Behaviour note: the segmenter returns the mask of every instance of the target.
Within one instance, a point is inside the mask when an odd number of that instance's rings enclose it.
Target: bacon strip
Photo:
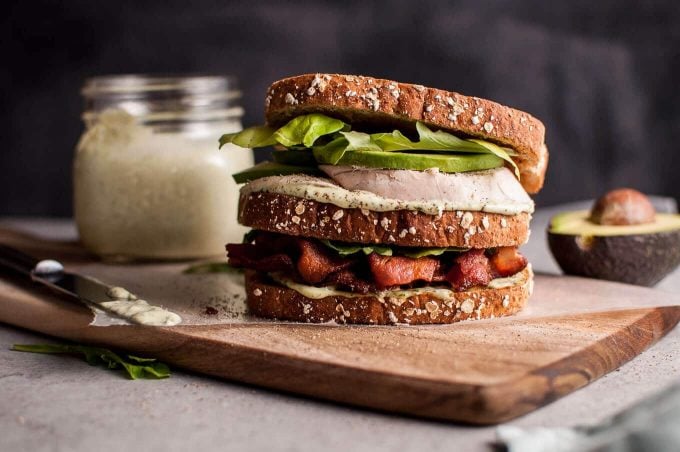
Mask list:
[[[505,277],[510,276],[524,269],[528,263],[527,259],[519,253],[516,247],[500,247],[495,251],[497,252],[490,257],[490,261],[495,277]]]
[[[334,285],[341,290],[346,290],[351,292],[364,294],[377,291],[375,285],[357,275],[353,270],[346,269],[331,274],[324,282],[330,285]]]
[[[262,249],[250,244],[228,244],[226,247],[228,255],[228,262],[235,267],[243,267],[265,272],[284,271],[292,270],[295,268],[293,260],[288,254],[281,253],[273,254],[265,254]]]
[[[383,289],[394,286],[406,285],[419,280],[431,282],[435,276],[440,264],[438,260],[430,257],[414,258],[399,256],[381,256],[375,253],[371,253],[368,257],[370,269],[377,287]]]
[[[476,285],[487,285],[492,279],[491,267],[488,259],[482,249],[474,249],[462,254],[455,259],[455,264],[445,277],[451,283],[456,290],[462,291]]]
[[[299,273],[306,282],[313,284],[319,283],[323,281],[331,274],[347,268],[353,264],[352,260],[336,256],[329,255],[329,252],[324,245],[304,239],[299,239],[298,243],[300,254],[296,266]]]
[[[526,267],[527,259],[519,253],[516,247],[503,247],[487,250],[475,249],[456,255],[453,261],[446,259],[446,255],[435,257],[410,258],[402,256],[383,256],[373,253],[366,257],[362,254],[345,257],[336,254],[317,241],[278,234],[260,232],[256,235],[254,244],[227,244],[229,263],[235,266],[250,268],[265,272],[284,271],[295,279],[311,284],[335,285],[342,289],[358,293],[367,293],[390,288],[410,286],[418,282],[448,282],[455,290],[462,291],[474,286],[485,286],[494,278],[513,275]]]

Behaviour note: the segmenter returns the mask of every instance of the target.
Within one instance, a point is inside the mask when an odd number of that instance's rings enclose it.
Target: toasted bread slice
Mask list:
[[[383,131],[397,128],[405,132],[415,132],[415,121],[421,121],[430,127],[451,132],[464,137],[472,137],[487,140],[513,149],[519,154],[514,158],[523,176],[521,182],[527,192],[536,193],[542,188],[547,164],[547,149],[545,145],[545,127],[540,121],[529,114],[492,101],[448,91],[411,84],[369,77],[337,74],[307,74],[276,81],[269,87],[265,102],[266,122],[273,126],[279,126],[299,115],[315,112],[323,113],[346,121],[358,128]]]
[[[531,293],[533,282],[533,275],[530,265],[510,280],[507,286],[498,288],[479,287],[460,292],[443,289],[424,288],[412,291],[386,292],[362,295],[323,289],[319,290],[310,286],[298,286],[294,289],[276,281],[267,275],[248,269],[245,275],[247,303],[250,313],[260,317],[283,320],[314,323],[330,322],[360,324],[442,324],[474,319],[484,319],[512,315],[522,309]],[[302,293],[310,289],[314,297],[307,296]]]
[[[420,247],[448,247],[487,248],[505,246],[518,246],[528,241],[530,214],[526,213],[511,215],[467,211],[445,211],[440,215],[433,215],[411,210],[400,210],[380,212],[356,208],[342,208],[332,204],[275,193],[261,192],[244,192],[239,199],[239,223],[256,229],[290,235],[357,243]]]

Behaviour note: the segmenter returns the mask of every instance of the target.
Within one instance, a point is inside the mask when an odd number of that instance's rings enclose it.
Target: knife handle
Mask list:
[[[58,261],[50,260],[39,260],[16,249],[8,246],[0,244],[0,266],[20,273],[29,277],[33,277],[33,275],[37,274],[62,273],[63,267]]]

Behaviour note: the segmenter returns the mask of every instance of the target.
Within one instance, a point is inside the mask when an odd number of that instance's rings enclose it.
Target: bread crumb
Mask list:
[[[461,225],[464,229],[468,229],[471,225],[473,220],[473,214],[470,212],[465,212],[462,216]]]
[[[473,312],[474,308],[474,302],[473,300],[468,298],[463,301],[460,307],[460,310],[464,313],[469,314]]]
[[[330,79],[331,78],[324,74],[323,78],[320,74],[315,74],[315,76],[310,85],[310,89],[314,88],[314,89],[318,88],[322,93],[324,91]]]

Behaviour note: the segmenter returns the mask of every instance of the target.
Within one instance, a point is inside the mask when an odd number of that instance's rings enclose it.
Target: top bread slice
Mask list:
[[[280,126],[297,116],[314,112],[321,113],[344,120],[359,129],[382,131],[396,128],[406,133],[415,132],[415,121],[421,121],[430,127],[451,132],[462,137],[472,137],[486,140],[511,148],[518,153],[514,158],[520,170],[520,181],[527,193],[537,193],[543,185],[548,158],[548,151],[545,145],[545,127],[540,121],[529,114],[488,100],[424,86],[362,76],[334,74],[306,74],[279,80],[269,87],[265,101],[265,114],[267,123],[272,126]]]

